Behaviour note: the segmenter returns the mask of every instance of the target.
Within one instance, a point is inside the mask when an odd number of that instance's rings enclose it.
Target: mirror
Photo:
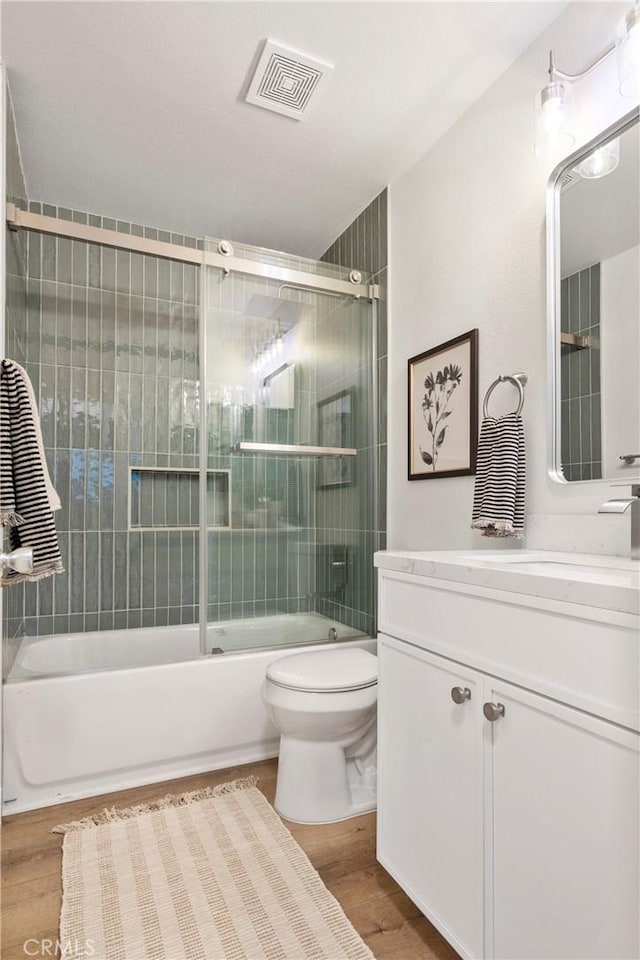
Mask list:
[[[549,346],[552,375],[552,421],[550,433],[551,475],[560,482],[609,479],[623,483],[640,476],[640,183],[638,110],[633,112],[560,165],[550,178],[547,216],[549,307]]]

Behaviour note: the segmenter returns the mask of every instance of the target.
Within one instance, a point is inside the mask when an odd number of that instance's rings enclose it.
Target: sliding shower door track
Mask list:
[[[33,231],[68,238],[82,242],[115,248],[181,262],[220,269],[225,274],[234,273],[277,280],[283,283],[309,289],[317,293],[325,293],[370,301],[380,299],[381,293],[378,284],[359,283],[332,278],[224,254],[166,242],[25,211],[11,203],[6,203],[6,221],[9,229]]]

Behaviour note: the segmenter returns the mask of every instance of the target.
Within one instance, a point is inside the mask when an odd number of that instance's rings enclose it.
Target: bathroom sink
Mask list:
[[[498,565],[515,569],[519,572],[543,575],[565,579],[576,579],[598,583],[608,583],[614,585],[640,585],[640,562],[625,558],[563,555],[547,556],[527,551],[516,551],[491,554],[481,551],[476,551],[460,557],[470,563]]]
[[[554,601],[558,600],[637,615],[640,610],[640,561],[620,557],[515,549],[510,550],[438,551],[413,552],[387,551],[376,554],[375,565],[400,571],[493,589],[510,591]]]

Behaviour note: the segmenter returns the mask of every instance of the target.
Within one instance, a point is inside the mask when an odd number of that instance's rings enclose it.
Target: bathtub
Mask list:
[[[297,648],[316,649],[347,645],[361,646],[375,653],[375,641],[316,613],[264,617],[210,624],[207,633],[207,654],[201,657],[198,625],[63,635],[23,640],[4,688],[4,755],[3,814],[7,814],[276,756],[279,739],[262,702],[261,687],[267,664]],[[331,630],[337,631],[338,643],[330,642]]]

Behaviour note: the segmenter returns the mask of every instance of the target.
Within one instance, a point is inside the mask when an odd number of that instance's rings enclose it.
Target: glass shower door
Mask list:
[[[202,637],[205,653],[313,643],[369,633],[373,627],[373,537],[375,453],[373,308],[368,300],[317,291],[278,279],[203,267],[202,361],[203,375],[203,444],[206,436],[206,484],[204,474],[204,449],[201,480],[202,513],[206,518],[206,547],[200,552],[203,577],[201,600],[206,622]],[[245,247],[241,256],[256,260],[258,268],[286,266],[323,276],[347,278],[349,270]]]

